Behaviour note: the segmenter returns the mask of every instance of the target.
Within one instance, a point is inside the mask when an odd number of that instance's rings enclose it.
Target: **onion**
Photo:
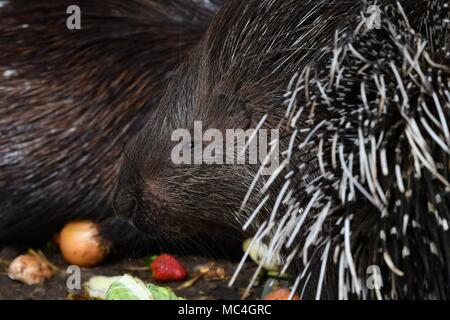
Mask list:
[[[35,255],[28,254],[24,254],[17,257],[12,261],[9,267],[8,271],[8,275],[11,279],[19,281],[29,285],[39,284],[43,282],[54,274],[54,271],[47,261],[40,257]]]
[[[62,255],[67,262],[82,267],[90,267],[99,263],[108,255],[110,246],[107,242],[101,239],[98,225],[91,221],[82,220],[84,221],[76,221],[68,223],[61,231],[59,237],[59,244]]]

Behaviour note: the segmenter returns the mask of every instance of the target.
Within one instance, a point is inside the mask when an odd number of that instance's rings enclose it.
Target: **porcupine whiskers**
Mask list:
[[[280,185],[275,202],[287,204],[281,211],[278,207],[255,234],[256,242],[268,236],[269,248],[264,259],[269,260],[276,254],[288,255],[287,264],[299,261],[298,271],[292,291],[304,292],[311,279],[316,277],[314,298],[320,298],[326,281],[332,286],[337,286],[337,298],[444,298],[449,296],[450,288],[446,284],[450,276],[448,265],[450,254],[448,249],[450,209],[449,158],[450,148],[449,121],[450,117],[448,25],[448,4],[440,1],[429,1],[429,13],[420,26],[412,26],[400,2],[393,1],[382,7],[381,30],[367,30],[364,15],[351,36],[337,32],[334,46],[326,49],[327,55],[295,74],[290,81],[283,105],[286,110],[285,122],[290,125],[291,141],[283,153],[284,159],[275,174],[284,176],[285,183]],[[366,269],[371,266],[380,267],[383,285],[370,290],[366,284]],[[291,158],[291,154],[313,152],[315,158],[306,165]],[[414,280],[415,274],[432,269],[439,274],[425,274],[420,284]],[[325,116],[316,114],[326,109]],[[257,208],[248,223],[257,215]]]

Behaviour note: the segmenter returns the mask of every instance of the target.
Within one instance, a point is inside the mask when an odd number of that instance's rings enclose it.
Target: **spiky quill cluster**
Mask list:
[[[266,259],[278,254],[287,256],[287,263],[298,268],[293,290],[302,292],[314,285],[315,298],[321,298],[324,290],[335,291],[335,298],[376,298],[380,299],[413,298],[448,298],[450,294],[450,161],[450,134],[449,127],[450,111],[449,10],[447,1],[428,1],[429,14],[420,22],[411,26],[401,2],[389,1],[381,8],[381,29],[368,29],[371,21],[363,15],[353,34],[336,34],[335,46],[326,49],[317,62],[297,72],[290,82],[283,106],[286,110],[286,117],[280,125],[290,132],[288,147],[284,152],[280,167],[267,182],[283,177],[284,182],[279,189],[272,214],[260,227],[254,241],[264,240],[269,242]],[[314,154],[312,161],[299,163],[291,160],[294,153]],[[372,270],[377,280],[375,284],[370,277]]]

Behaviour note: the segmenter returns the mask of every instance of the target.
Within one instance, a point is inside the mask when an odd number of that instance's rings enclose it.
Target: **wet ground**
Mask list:
[[[186,287],[186,282],[174,282],[163,285],[173,288],[177,295],[189,299],[240,299],[255,269],[254,265],[250,262],[245,265],[234,287],[228,287],[228,281],[235,269],[237,263],[224,260],[192,256],[183,256],[178,259],[189,269],[191,280],[194,276],[199,279],[190,286]],[[66,270],[68,265],[62,258],[59,252],[54,249],[42,249],[45,256],[60,269],[53,277],[42,284],[30,286],[10,279],[7,274],[7,270],[10,261],[20,254],[25,253],[26,249],[20,249],[8,247],[0,248],[0,299],[49,299],[53,300],[68,299],[77,299],[85,297],[82,289],[74,293],[69,291],[66,285],[67,275]],[[128,273],[138,277],[144,281],[159,284],[152,280],[150,271],[146,266],[146,257],[117,259],[110,259],[98,266],[91,268],[82,268],[82,282],[87,281],[90,277],[98,275],[109,276],[115,276]],[[223,277],[198,276],[195,271],[198,267],[207,264],[214,270],[224,271]],[[252,290],[251,298],[258,298],[257,290]],[[184,284],[185,288],[179,288]]]

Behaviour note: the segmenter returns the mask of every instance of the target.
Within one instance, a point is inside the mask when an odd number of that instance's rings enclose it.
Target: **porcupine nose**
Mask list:
[[[116,215],[123,219],[131,222],[135,213],[137,206],[137,200],[128,192],[127,192],[119,185],[116,189],[113,196],[112,205],[114,211]]]

